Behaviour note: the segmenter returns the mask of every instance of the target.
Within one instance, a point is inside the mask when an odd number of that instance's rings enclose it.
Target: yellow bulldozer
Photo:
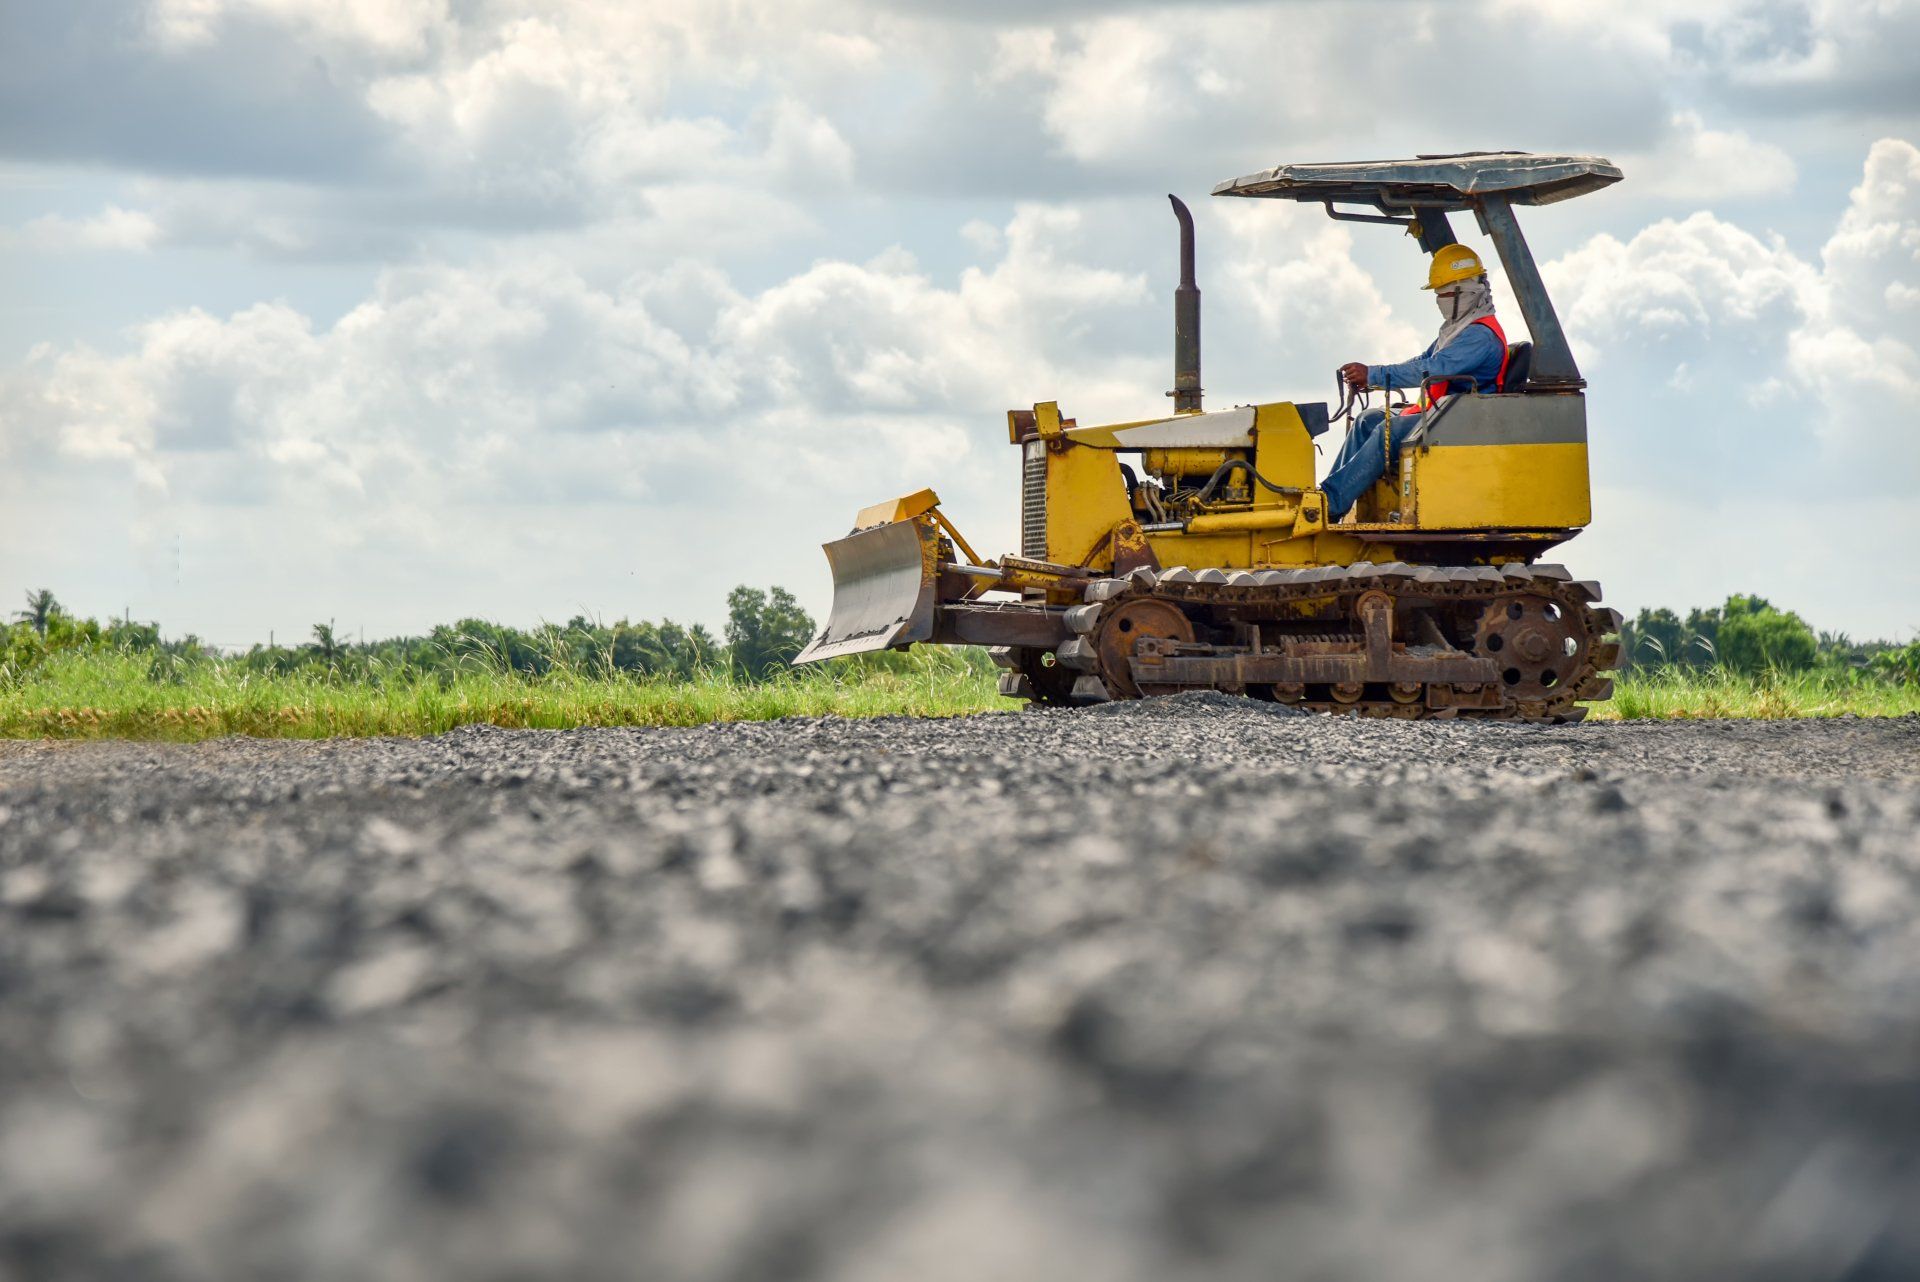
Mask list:
[[[1379,482],[1336,522],[1315,482],[1315,439],[1355,407],[1288,401],[1203,410],[1192,216],[1171,196],[1181,235],[1172,415],[1107,426],[1080,426],[1051,401],[1008,413],[1009,439],[1021,456],[1020,554],[980,558],[926,490],[863,510],[848,536],[824,545],[835,583],[831,616],[796,664],[919,643],[990,646],[1003,694],[1044,704],[1072,705],[1193,690],[1218,690],[1323,711],[1406,718],[1468,717],[1573,722],[1611,694],[1620,616],[1599,605],[1599,587],[1538,559],[1591,521],[1584,382],[1516,218],[1515,207],[1545,205],[1600,190],[1623,176],[1603,158],[1497,152],[1378,162],[1285,165],[1217,185],[1213,195],[1318,202],[1333,219],[1402,227],[1429,254],[1457,241],[1449,216],[1471,212],[1497,254],[1532,340],[1510,345],[1501,383],[1439,397],[1423,408]]]

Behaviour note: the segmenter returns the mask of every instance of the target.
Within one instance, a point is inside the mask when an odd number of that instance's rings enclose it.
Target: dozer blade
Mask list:
[[[823,632],[794,658],[795,665],[931,639],[934,630],[939,570],[938,527],[930,518],[923,516],[864,529],[824,546],[835,584],[832,611]]]

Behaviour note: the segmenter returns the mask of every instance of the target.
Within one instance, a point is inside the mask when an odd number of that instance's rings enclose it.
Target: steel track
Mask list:
[[[1576,580],[1561,566],[1440,567],[1358,562],[1354,565],[1254,571],[1145,569],[1088,584],[1083,604],[1066,614],[1072,638],[1052,652],[999,650],[1003,693],[1045,703],[1079,703],[1200,689],[1255,695],[1318,711],[1391,718],[1469,717],[1547,722],[1577,722],[1587,714],[1582,702],[1609,698],[1620,647],[1605,638],[1621,626],[1618,612],[1599,606],[1599,585]],[[1164,625],[1135,642],[1114,634],[1115,619],[1141,616],[1142,602],[1166,602],[1191,619],[1194,640],[1171,635]],[[1410,632],[1409,623],[1424,613],[1430,622],[1425,637]]]

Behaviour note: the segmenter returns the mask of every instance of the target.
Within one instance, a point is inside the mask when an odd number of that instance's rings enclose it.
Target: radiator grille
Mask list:
[[[1021,509],[1021,553],[1023,557],[1044,560],[1047,555],[1046,528],[1046,446],[1043,440],[1031,440],[1023,444],[1022,498]]]

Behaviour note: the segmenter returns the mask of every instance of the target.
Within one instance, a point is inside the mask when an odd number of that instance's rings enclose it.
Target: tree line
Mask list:
[[[784,669],[815,632],[814,622],[788,590],[737,586],[730,594],[722,638],[699,624],[619,620],[612,624],[582,616],[525,630],[473,618],[434,627],[429,633],[359,643],[341,637],[332,621],[313,624],[309,640],[296,645],[256,644],[244,653],[224,656],[192,634],[168,640],[154,623],[83,618],[67,611],[46,588],[26,593],[26,607],[0,626],[0,674],[23,674],[57,653],[113,650],[151,655],[157,672],[194,662],[218,660],[263,673],[325,672],[344,679],[447,674],[478,668],[539,676],[558,670],[595,678],[616,675],[687,679],[718,673],[756,682]]]
[[[0,676],[23,674],[53,654],[65,651],[118,650],[152,655],[156,672],[213,658],[265,673],[324,672],[345,678],[447,674],[478,667],[536,676],[559,670],[586,676],[616,675],[686,679],[717,673],[759,682],[784,669],[815,632],[814,621],[786,589],[738,586],[727,597],[728,615],[720,638],[700,624],[619,620],[611,624],[581,616],[524,630],[473,618],[435,627],[426,635],[357,643],[341,638],[332,622],[314,624],[308,641],[295,645],[256,645],[241,655],[224,656],[192,635],[165,640],[156,623],[82,618],[70,614],[46,588],[26,593],[26,608],[0,624]],[[1721,606],[1689,610],[1684,616],[1668,608],[1643,609],[1622,627],[1623,666],[1630,670],[1722,668],[1747,675],[1825,669],[1920,683],[1920,642],[1855,641],[1843,633],[1817,632],[1799,616],[1756,596],[1735,594]],[[900,655],[861,656],[853,666],[890,667],[902,662]]]
[[[1668,608],[1643,609],[1622,627],[1623,664],[1630,670],[1723,668],[1752,676],[1772,671],[1803,672],[1820,669],[1876,675],[1904,681],[1920,681],[1920,639],[1903,644],[1885,641],[1856,642],[1845,633],[1817,631],[1795,612],[1780,609],[1758,596],[1734,594],[1720,607],[1689,610],[1684,617]]]

